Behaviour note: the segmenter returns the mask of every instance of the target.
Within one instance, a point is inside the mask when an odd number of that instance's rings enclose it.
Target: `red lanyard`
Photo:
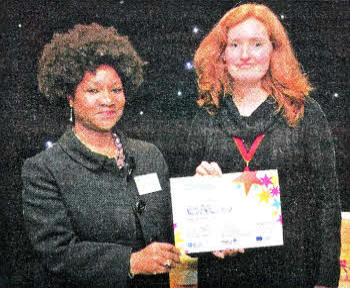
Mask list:
[[[243,140],[237,137],[234,137],[234,140],[237,147],[240,153],[246,164],[246,166],[244,169],[244,171],[250,171],[249,167],[249,163],[253,157],[258,147],[264,136],[264,134],[260,134],[262,135],[257,136],[253,142],[248,152],[246,149]]]

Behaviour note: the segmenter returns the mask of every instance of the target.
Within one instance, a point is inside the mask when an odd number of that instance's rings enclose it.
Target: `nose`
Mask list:
[[[105,90],[104,89],[103,94],[101,98],[101,103],[105,105],[111,105],[113,104],[112,97],[111,93],[107,90]]]
[[[241,49],[241,54],[240,56],[241,60],[246,60],[250,58],[250,53],[248,45],[243,45]]]

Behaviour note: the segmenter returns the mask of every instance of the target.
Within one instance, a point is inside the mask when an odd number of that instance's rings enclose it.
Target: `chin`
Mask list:
[[[102,131],[108,132],[106,131],[111,131],[115,125],[116,125],[119,120],[119,117],[118,119],[114,119],[114,121],[107,121],[100,123],[99,123],[95,126],[97,127]]]
[[[234,81],[237,84],[239,84],[247,86],[247,87],[252,86],[257,86],[255,85],[261,83],[262,78],[235,78]]]
[[[117,122],[112,123],[114,124],[102,125],[96,125],[94,128],[94,130],[101,132],[110,132],[116,124]]]
[[[266,73],[265,71],[247,70],[245,71],[241,71],[237,72],[235,71],[231,73],[230,74],[230,75],[235,82],[250,83],[255,83],[260,82],[265,75]]]

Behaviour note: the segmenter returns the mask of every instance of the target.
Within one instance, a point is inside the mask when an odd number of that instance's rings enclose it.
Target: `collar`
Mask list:
[[[57,143],[61,147],[63,151],[67,154],[75,161],[79,163],[85,167],[90,170],[98,170],[104,166],[112,165],[115,160],[111,159],[106,156],[96,153],[92,151],[83,144],[75,135],[72,130],[72,126],[69,124],[64,134],[60,138]],[[124,152],[127,151],[128,142],[127,137],[119,130],[115,131],[119,137],[123,146]]]
[[[218,112],[217,117],[219,125],[224,132],[231,137],[235,136],[236,137],[250,141],[254,140],[258,135],[265,133],[270,130],[280,117],[280,112],[276,113],[277,104],[272,96],[268,96],[266,100],[248,117],[240,115],[238,109],[234,103],[230,94],[228,94],[220,98],[220,108]]]

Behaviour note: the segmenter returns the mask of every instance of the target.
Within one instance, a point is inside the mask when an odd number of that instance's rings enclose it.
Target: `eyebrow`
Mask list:
[[[85,84],[87,85],[99,85],[97,86],[101,85],[99,81],[90,81]],[[121,82],[120,83],[117,81],[112,84],[110,85],[113,86],[121,87],[123,86]]]
[[[259,40],[269,40],[269,38],[263,37],[250,37],[252,38],[246,38],[250,41]],[[243,38],[228,38],[228,41],[239,41]]]

